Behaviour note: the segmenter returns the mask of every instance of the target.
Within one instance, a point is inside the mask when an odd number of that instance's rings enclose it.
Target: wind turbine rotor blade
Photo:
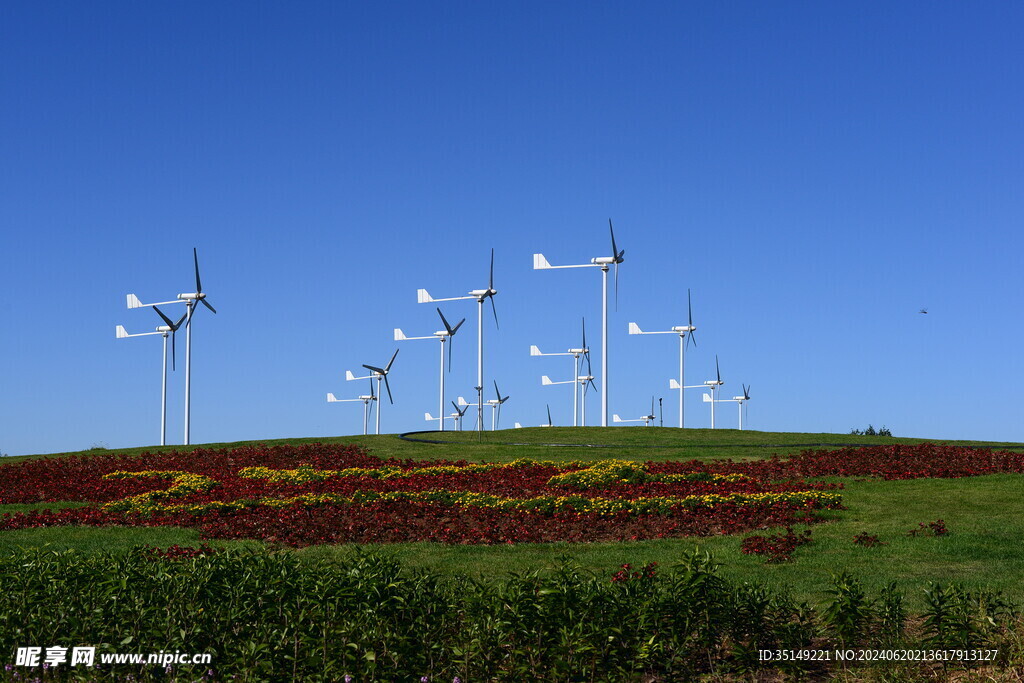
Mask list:
[[[385,370],[374,366],[370,366],[363,363],[363,367],[369,369],[374,372],[384,375],[387,374]]]
[[[156,306],[152,306],[153,309],[167,325],[173,329],[175,329],[174,323],[161,311]]]
[[[690,289],[688,287],[688,325],[693,328],[692,313],[692,305]]]
[[[194,261],[196,284],[196,293],[202,293],[202,289],[200,277],[199,270],[197,255],[197,250],[194,246],[193,253],[194,251]]]
[[[500,390],[499,390],[495,380],[493,380],[494,388],[495,386],[496,397],[499,401],[500,403],[501,397]]]
[[[495,424],[495,428],[497,428],[500,424],[500,413],[501,403],[499,400],[499,402],[496,409]]]
[[[176,328],[171,332],[172,342],[172,371],[176,371]]]
[[[493,295],[489,295],[490,302],[492,307],[492,312],[495,320],[496,328],[500,328],[498,321]]]
[[[389,362],[383,371],[386,374],[390,369],[400,349],[396,349],[396,350]]]
[[[452,354],[453,342],[454,338],[453,333],[449,335],[448,346],[449,355],[448,364],[448,372],[451,373],[452,361]]]
[[[717,382],[721,382],[720,372],[719,367],[719,363],[717,353],[716,355],[716,370]]]
[[[450,330],[450,336],[454,336],[462,325],[466,320],[466,318],[463,318],[455,327]]]
[[[618,253],[616,243],[614,237],[614,232],[612,224],[612,221],[609,217],[609,225],[611,238],[612,248],[612,256],[615,257]]]
[[[439,307],[436,309],[449,335],[454,334],[453,330],[444,316]]]
[[[489,278],[489,285],[488,289],[493,291],[493,278],[494,256],[494,249],[492,246],[491,253],[490,267]]]
[[[216,309],[210,304],[209,304],[205,298],[199,300],[209,309],[215,314],[217,313]]]
[[[387,389],[388,394],[390,403],[393,404],[393,400],[388,381],[387,374],[384,374],[383,377],[386,389]]]
[[[550,411],[550,407],[551,406],[547,405],[548,423],[549,426],[552,426],[553,424]]]
[[[585,318],[583,318],[582,321],[582,347],[580,348],[586,349],[588,348],[586,344],[585,323]]]
[[[179,319],[176,324],[172,325],[173,330],[177,331],[176,330],[180,327],[187,317],[187,311],[186,313],[182,315]]]

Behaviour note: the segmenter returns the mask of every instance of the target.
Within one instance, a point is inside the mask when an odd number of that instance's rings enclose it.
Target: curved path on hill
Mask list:
[[[571,447],[580,448],[645,448],[652,449],[705,448],[788,448],[811,447],[866,447],[884,445],[875,443],[806,443],[784,444],[706,444],[656,445],[607,444],[565,443],[521,442],[502,442],[488,441],[486,445],[525,446]],[[436,430],[423,430],[403,433],[396,436],[401,439],[412,442],[443,445],[472,445],[473,442],[451,441],[446,441],[434,439],[420,438],[416,435],[439,434],[443,433]]]

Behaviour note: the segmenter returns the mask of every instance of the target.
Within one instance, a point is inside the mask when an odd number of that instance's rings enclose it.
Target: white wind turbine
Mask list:
[[[146,336],[160,334],[163,338],[162,367],[160,446],[166,445],[166,406],[167,384],[167,369],[166,365],[167,353],[167,337],[171,335],[172,345],[172,369],[174,369],[176,356],[175,347],[175,333],[185,319],[187,312],[175,323],[168,318],[154,305],[150,305],[166,324],[158,326],[154,332],[129,334],[122,325],[116,325],[116,338],[122,338]],[[135,295],[127,295],[131,298]]]
[[[387,391],[389,398],[389,402],[393,405],[393,399],[391,394],[387,376],[395,359],[398,355],[399,349],[396,350],[389,362],[384,368],[380,368],[364,364],[361,366],[368,369],[372,372],[369,376],[357,377],[350,371],[346,371],[346,380],[377,379],[377,397],[381,395],[380,389],[382,380]],[[378,397],[378,402],[376,413],[376,419],[375,434],[380,435],[380,402]]]
[[[453,328],[449,324],[438,307],[437,312],[446,329],[434,332],[431,336],[407,337],[400,328],[394,328],[394,337],[395,341],[413,340],[436,339],[440,340],[440,379],[439,402],[439,414],[442,418],[427,418],[432,420],[439,419],[439,431],[444,431],[444,422],[443,415],[445,395],[445,366],[444,353],[446,341],[451,340],[448,350],[449,356],[449,372],[451,367],[451,356],[454,336],[465,321],[465,317]]]
[[[424,419],[427,421],[438,421],[442,426],[442,432],[443,430],[443,424],[444,420],[452,420],[456,419],[452,416],[446,416],[440,413],[440,417],[436,417],[432,416],[429,412],[424,412]]]
[[[721,379],[717,354],[716,355],[716,380],[709,380],[704,382],[704,385],[712,390],[712,394],[704,394],[703,401],[711,404],[711,429],[715,429],[715,403],[720,401],[717,398],[717,393],[719,389],[724,383]]]
[[[191,320],[198,301],[204,304],[211,312],[216,313],[215,309],[206,299],[206,294],[202,291],[196,247],[193,251],[196,283],[196,292],[179,294],[176,300],[154,304],[144,304],[133,294],[127,294],[128,309],[174,303],[185,303],[187,307],[186,318],[186,353],[184,431],[184,445],[190,445],[190,410],[191,362]]]
[[[691,340],[696,344],[693,334],[696,328],[693,324],[692,317],[692,308],[690,300],[690,291],[688,288],[688,326],[675,326],[666,331],[643,332],[635,322],[629,322],[628,327],[630,335],[653,334],[677,334],[679,338],[679,379],[670,381],[670,388],[679,389],[679,427],[684,428],[684,370],[684,353]]]
[[[478,352],[477,375],[477,403],[478,407],[477,426],[478,431],[483,431],[483,302],[487,299],[491,300],[492,309],[497,329],[498,323],[493,297],[498,293],[493,287],[494,250],[492,247],[488,288],[484,289],[471,290],[467,296],[433,299],[426,289],[418,288],[417,297],[418,303],[464,300],[475,299],[478,304]]]
[[[579,394],[582,390],[580,383],[580,357],[590,353],[586,345],[585,328],[585,320],[583,320],[583,328],[582,345],[578,348],[572,348],[565,352],[542,353],[537,345],[531,345],[530,350],[531,356],[573,356],[574,364],[573,379],[565,381],[553,381],[546,375],[542,375],[542,385],[573,384],[573,427],[578,426],[579,405],[578,404]]]
[[[492,431],[495,431],[500,420],[500,406],[510,398],[510,396],[506,396],[502,397],[495,380],[494,385],[497,398],[488,400],[487,403],[492,409]]]
[[[333,393],[327,393],[327,402],[331,403],[336,402],[349,402],[362,401],[364,405],[363,416],[363,435],[367,435],[368,419],[368,414],[372,409],[372,404],[378,400],[373,387],[372,379],[368,378],[370,381],[370,395],[361,395],[353,399],[337,399]]]
[[[601,426],[607,426],[608,421],[608,272],[611,265],[615,266],[616,302],[617,300],[618,265],[624,261],[624,250],[618,251],[615,242],[611,219],[609,219],[612,247],[612,256],[592,258],[590,264],[552,266],[543,255],[535,252],[533,269],[542,269],[573,268],[597,266],[602,272],[602,385],[601,389],[602,399],[602,417]]]
[[[739,415],[738,418],[739,429],[743,430],[743,416],[745,408],[745,402],[750,400],[749,391],[750,387],[742,384],[744,392],[742,396],[735,396],[731,399],[722,399],[718,402],[737,402]]]
[[[454,419],[457,431],[462,431],[463,417],[471,404],[467,403],[459,396],[460,404],[456,404],[453,400],[451,402],[456,412],[451,414],[451,418]]]
[[[196,285],[196,292],[190,293],[178,294],[178,299],[185,301],[187,308],[186,335],[186,358],[184,430],[184,445],[190,444],[190,369],[191,347],[191,322],[197,302],[201,302],[212,312],[216,315],[216,311],[206,299],[206,295],[202,290],[196,249],[194,247],[194,261]]]
[[[553,422],[550,411],[550,406],[546,403],[548,419],[548,423],[546,424],[538,425],[541,427],[554,427]]]
[[[636,419],[622,419],[616,414],[613,415],[613,420],[615,423],[636,422],[644,422],[644,427],[649,427],[652,422],[656,419],[654,412],[654,398],[652,395],[652,400],[651,413],[640,418]]]

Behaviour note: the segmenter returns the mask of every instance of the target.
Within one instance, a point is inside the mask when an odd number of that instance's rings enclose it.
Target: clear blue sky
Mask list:
[[[416,288],[451,297],[486,285],[488,251],[494,246],[499,331],[488,320],[486,372],[512,397],[502,410],[503,424],[541,425],[549,402],[556,423],[571,423],[571,395],[566,387],[541,387],[540,375],[569,376],[569,360],[529,357],[530,343],[548,351],[576,345],[580,317],[586,315],[595,364],[599,358],[600,274],[598,270],[532,271],[532,253],[543,252],[552,263],[581,263],[608,253],[607,219],[612,217],[621,249],[619,309],[611,315],[611,412],[636,418],[663,396],[666,426],[675,424],[677,338],[627,336],[628,321],[653,330],[686,323],[686,288],[692,289],[698,346],[687,355],[687,384],[712,378],[718,353],[728,397],[752,385],[748,427],[765,430],[845,432],[872,423],[904,436],[1024,441],[1017,389],[1022,383],[1021,218],[1024,214],[1023,5],[1014,2],[552,3],[7,2],[0,9],[0,208],[3,253],[0,350],[0,451],[12,454],[153,444],[158,441],[160,338],[116,339],[115,324],[140,333],[160,322],[150,310],[126,310],[125,293],[153,302],[192,290],[191,249],[198,246],[204,286],[219,315],[200,310],[193,329],[193,442],[359,433],[361,405],[325,403],[325,393],[355,397],[366,383],[345,383],[343,371],[386,362],[394,350],[393,327],[418,336],[440,329],[434,307],[416,304]],[[397,403],[384,406],[383,432],[424,429],[423,411],[436,411],[437,343],[403,342],[390,379]],[[469,318],[457,341],[449,394],[472,397],[475,374],[475,303],[455,301],[444,309],[450,319]],[[169,442],[181,442],[183,343],[170,387]],[[686,406],[689,426],[708,426],[708,411],[693,391]],[[735,428],[735,407],[720,412],[720,425]]]

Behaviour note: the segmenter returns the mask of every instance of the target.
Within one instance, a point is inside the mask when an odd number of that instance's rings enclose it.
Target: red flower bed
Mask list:
[[[835,504],[835,500],[809,502],[804,506],[778,502],[722,502],[723,496],[824,490],[837,485],[801,481],[804,477],[852,476],[894,479],[973,476],[1001,472],[1024,472],[1024,454],[928,444],[803,452],[790,458],[748,462],[697,462],[647,463],[642,469],[650,475],[704,473],[746,475],[737,481],[719,479],[664,481],[646,475],[630,483],[605,480],[581,490],[550,482],[553,476],[567,471],[562,465],[540,464],[461,472],[451,466],[466,466],[465,461],[382,461],[353,446],[310,444],[123,456],[47,458],[0,466],[0,503],[30,503],[42,501],[90,501],[97,505],[53,512],[31,512],[0,517],[0,530],[59,525],[173,525],[199,528],[204,538],[259,538],[294,545],[346,542],[371,543],[426,540],[450,543],[496,543],[617,540],[731,533],[767,526],[812,521],[810,509]],[[674,502],[656,512],[631,512],[546,512],[491,505],[415,500],[345,502],[329,496],[348,498],[360,492],[428,492],[441,490],[518,499],[553,497],[623,500],[647,498],[682,499],[696,497],[710,502],[688,507]],[[324,494],[328,499],[273,507],[262,503],[236,510],[154,508],[150,515],[101,509],[100,504],[171,488],[174,477],[183,472],[208,477],[207,484],[183,488],[166,504],[183,505],[260,501]],[[242,475],[245,468],[293,470],[304,464],[313,470],[378,469],[378,476],[332,476],[296,484]],[[142,472],[170,473],[159,476],[103,478],[115,471]],[[400,469],[409,475],[379,478],[380,468]]]
[[[202,539],[240,539],[253,538],[295,546],[329,543],[384,543],[431,541],[452,544],[497,544],[514,543],[622,541],[687,536],[730,534],[762,527],[813,523],[812,510],[785,503],[742,506],[732,504],[669,515],[606,515],[558,512],[550,515],[520,510],[501,510],[490,508],[459,508],[426,503],[402,501],[364,505],[328,505],[312,508],[296,505],[280,508],[256,507],[238,511],[211,511],[199,516],[180,512],[142,516],[131,513],[110,512],[90,507],[50,511],[37,511],[0,517],[0,530],[72,525],[95,526],[122,525],[198,527]]]

